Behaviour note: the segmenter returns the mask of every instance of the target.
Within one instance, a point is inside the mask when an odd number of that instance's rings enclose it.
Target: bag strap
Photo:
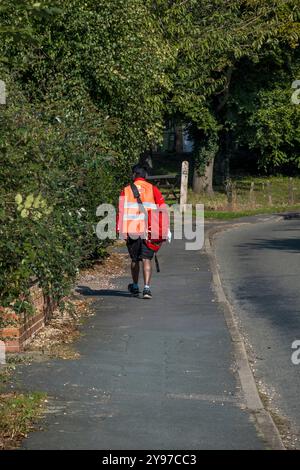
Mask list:
[[[155,255],[155,260],[156,270],[158,274],[160,272],[160,268],[158,258],[156,252]]]
[[[130,184],[134,197],[136,198],[140,208],[145,215],[147,222],[148,220],[148,213],[143,204],[142,200],[141,200],[139,191],[137,187],[134,182],[131,182]],[[155,259],[156,271],[159,272],[160,272],[160,268],[156,252],[155,254]]]
[[[141,210],[143,212],[147,219],[148,219],[148,213],[143,204],[142,200],[141,200],[139,191],[135,183],[131,182],[130,185],[134,196],[137,200]]]

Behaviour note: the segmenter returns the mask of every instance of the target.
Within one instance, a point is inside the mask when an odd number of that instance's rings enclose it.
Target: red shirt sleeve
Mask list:
[[[165,201],[163,196],[159,189],[155,186],[153,186],[153,192],[155,203],[159,206],[165,204]]]
[[[169,219],[168,212],[163,210],[163,212],[159,214],[159,231],[160,239],[166,239],[168,234],[169,224]],[[161,208],[165,207],[164,209],[168,208],[167,207],[163,196],[159,189],[155,186],[153,186],[153,194],[156,205]]]

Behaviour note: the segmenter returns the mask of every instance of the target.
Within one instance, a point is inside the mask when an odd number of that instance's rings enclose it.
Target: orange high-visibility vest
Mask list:
[[[140,197],[144,207],[147,211],[148,217],[140,210],[137,200],[134,196],[130,185],[126,186],[124,190],[123,212],[122,217],[122,225],[120,228],[121,233],[135,237],[141,236],[142,237],[147,238],[149,228],[148,224],[151,211],[157,209],[154,197],[152,184],[142,180],[137,180],[135,184],[140,193]]]

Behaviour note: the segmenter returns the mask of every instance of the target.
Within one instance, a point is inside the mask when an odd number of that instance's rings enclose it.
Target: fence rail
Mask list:
[[[225,191],[227,198],[227,202],[228,210],[235,210],[239,207],[244,207],[246,206],[255,209],[263,206],[267,206],[271,207],[284,205],[289,206],[300,204],[300,192],[299,181],[297,188],[294,178],[290,177],[284,182],[279,183],[275,181],[274,182],[267,180],[262,182],[252,181],[246,183],[243,181],[239,182],[238,180],[227,179],[225,183]],[[217,188],[224,192],[224,188]]]

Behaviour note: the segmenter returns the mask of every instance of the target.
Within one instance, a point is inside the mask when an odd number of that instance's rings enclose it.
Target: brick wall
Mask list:
[[[21,352],[33,336],[45,326],[45,306],[46,308],[44,297],[41,289],[34,285],[30,290],[30,299],[35,309],[35,313],[21,316],[17,315],[8,308],[1,308],[0,315],[10,323],[8,325],[0,330],[0,338],[5,342],[6,348],[6,352]]]

